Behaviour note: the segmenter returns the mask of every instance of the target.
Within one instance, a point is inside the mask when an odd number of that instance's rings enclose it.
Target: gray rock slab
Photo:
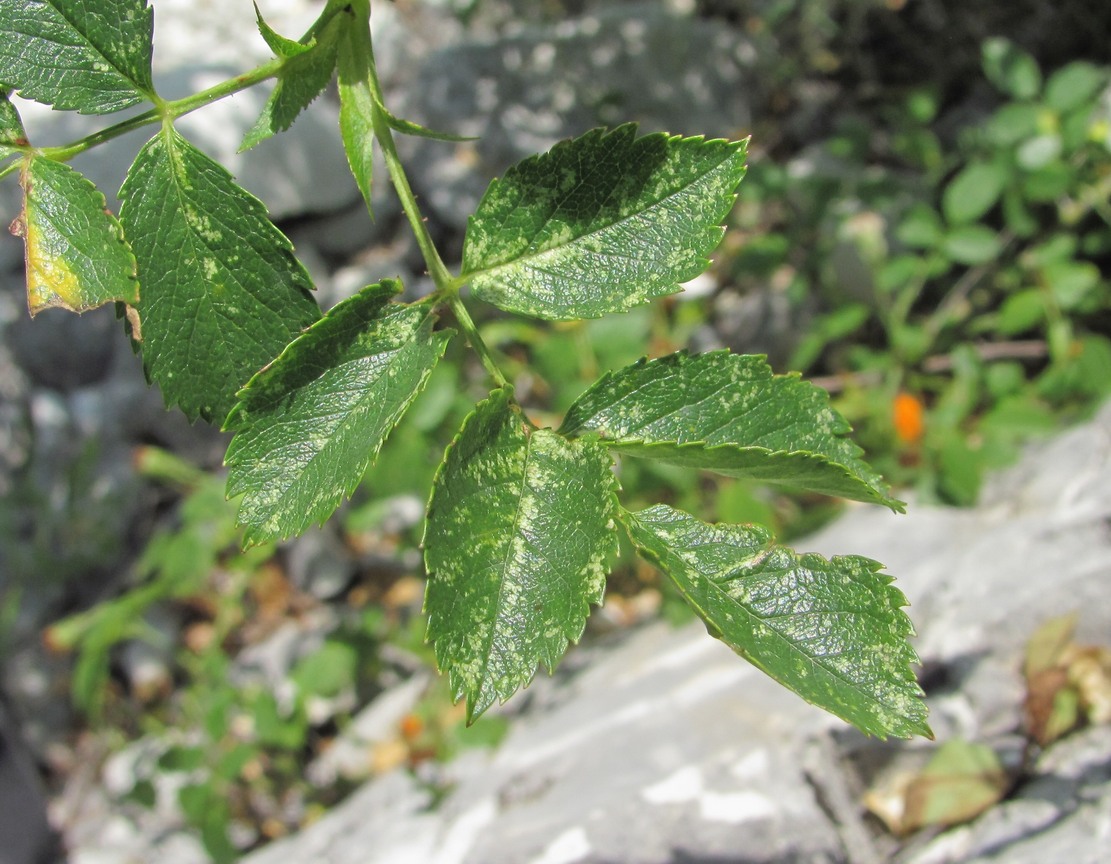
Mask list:
[[[349,800],[298,837],[280,842],[245,860],[253,864],[293,860],[317,862],[483,862],[487,864],[562,861],[663,863],[676,860],[835,861],[838,839],[813,796],[790,742],[804,729],[816,730],[829,722],[825,715],[778,687],[706,634],[699,624],[676,630],[659,623],[590,656],[591,664],[578,675],[542,685],[545,709],[520,721],[496,752],[446,769],[453,791],[436,814],[425,814],[421,797],[406,793],[413,809],[401,813],[395,800],[383,811],[371,810],[363,795]],[[400,774],[369,784],[399,788]],[[393,844],[383,841],[383,824],[390,826]]]

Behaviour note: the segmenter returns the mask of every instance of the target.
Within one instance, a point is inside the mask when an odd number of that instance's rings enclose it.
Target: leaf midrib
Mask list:
[[[271,505],[271,509],[283,508],[295,489],[299,489],[312,465],[326,453],[341,433],[355,424],[355,416],[373,395],[369,392],[372,386],[380,381],[387,371],[391,361],[414,343],[407,343],[396,348],[373,355],[356,358],[332,368],[337,369],[342,366],[389,354],[391,359],[377,366],[380,372],[372,381],[366,381],[361,394],[344,414],[340,416],[329,434],[327,443],[313,454],[298,472],[296,477],[281,492]],[[383,438],[376,449],[369,454],[371,459],[377,455],[385,439]],[[283,422],[292,422],[303,418],[292,418]],[[310,488],[319,485],[314,482],[310,482]]]
[[[849,680],[840,672],[827,666],[824,662],[806,653],[776,628],[769,624],[769,628],[779,642],[787,647],[791,654],[807,661],[810,665],[819,669],[854,693],[858,694],[877,709],[879,715],[888,719],[892,713],[892,709],[858,684]],[[704,580],[711,590],[719,599],[723,597],[736,608],[740,610],[750,623],[755,622],[766,623],[770,618],[787,616],[771,616],[767,618],[761,616],[747,605],[731,595],[721,585],[716,577],[699,573],[700,579]],[[704,621],[712,621],[706,608],[688,588],[694,582],[684,574],[689,565],[679,557],[683,567],[683,580],[685,584],[681,589],[688,602],[697,609]],[[762,660],[758,660],[751,653],[749,649],[730,637],[730,641],[736,641],[748,660],[766,671]],[[759,556],[758,560],[766,558],[765,554]],[[770,554],[771,546],[764,551]]]
[[[506,574],[510,571],[510,562],[513,555],[513,539],[517,537],[524,497],[528,490],[528,465],[532,453],[533,435],[525,434],[525,453],[522,462],[522,468],[511,531],[505,534],[506,542],[500,570],[495,610],[483,649],[483,658],[479,683],[480,687],[489,679],[488,674],[492,657],[492,647],[502,614],[507,578]],[[495,694],[500,698],[501,694],[497,682],[491,681]]]
[[[657,207],[667,201],[680,195],[718,173],[736,154],[736,150],[728,149],[725,158],[690,182],[632,212],[604,225],[576,236],[564,244],[547,247],[531,253],[525,253],[505,262],[476,270],[472,270],[462,273],[460,279],[464,282],[470,282],[477,278],[490,277],[502,271],[527,265],[543,257],[568,248],[590,237],[616,227]],[[551,221],[550,215],[542,227],[546,227]]]

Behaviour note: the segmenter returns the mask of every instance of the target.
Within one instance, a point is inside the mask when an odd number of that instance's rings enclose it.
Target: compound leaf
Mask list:
[[[890,497],[881,479],[861,459],[861,450],[846,436],[851,427],[831,406],[825,392],[795,375],[774,376],[763,357],[719,351],[693,356],[684,351],[654,360],[644,360],[602,377],[570,407],[560,431],[571,436],[594,433],[617,452],[820,493],[878,503],[902,511],[902,503]]]
[[[595,442],[568,440],[551,431],[529,428],[503,388],[479,404],[448,451],[438,473],[429,506],[424,546],[429,579],[425,603],[429,618],[428,632],[440,667],[447,672],[455,700],[466,695],[468,723],[498,699],[503,701],[531,680],[539,662],[551,671],[568,645],[582,635],[590,603],[602,601],[607,559],[616,549],[615,482],[607,452]]]
[[[160,385],[168,405],[179,405],[187,416],[221,423],[235,403],[235,394],[252,375],[281,352],[290,341],[319,318],[319,310],[310,293],[311,282],[287,238],[268,220],[263,203],[234,183],[230,174],[167,125],[141,149],[119,194],[123,202],[120,217],[136,255],[141,283],[145,284],[141,306],[146,374]]]
[[[267,38],[267,42],[284,61],[278,75],[277,82],[255,124],[246,134],[240,148],[240,152],[249,149],[278,133],[289,128],[297,117],[328,85],[336,68],[337,44],[342,25],[346,21],[342,15],[333,18],[314,43],[308,46],[289,40],[274,42]],[[266,39],[268,31],[274,37],[281,39],[259,17],[260,27]],[[302,46],[305,50],[290,51],[289,44]]]
[[[502,309],[546,319],[560,320],[600,317],[679,290],[679,283],[695,277],[710,265],[706,257],[724,236],[720,223],[734,203],[735,191],[745,172],[746,143],[652,134],[637,138],[635,125],[628,124],[607,133],[600,129],[556,145],[550,152],[524,160],[491,184],[467,228],[463,257],[463,278],[469,280],[476,295]]]
[[[238,515],[248,543],[288,537],[328,518],[344,498],[350,496],[377,454],[383,442],[420,391],[443,352],[451,333],[433,332],[434,308],[429,302],[410,305],[389,302],[401,289],[400,283],[386,279],[339,304],[295,341],[272,363],[254,376],[243,390],[224,427],[236,432],[227,452],[229,497],[245,492]]]
[[[114,112],[154,96],[151,71],[153,12],[143,0],[0,0],[0,81],[18,91],[24,97],[50,105],[57,109],[99,114]]]
[[[808,701],[844,719],[866,733],[880,737],[922,735],[931,737],[921,693],[910,665],[919,660],[907,641],[914,631],[902,607],[908,603],[876,562],[855,555],[828,559],[812,554],[799,555],[773,543],[768,530],[756,525],[709,525],[663,504],[642,511],[622,514],[637,550],[667,574],[714,635],[767,674]]]
[[[135,258],[124,237],[119,222],[107,209],[104,195],[89,181],[69,166],[43,158],[27,158],[20,178],[24,193],[24,210],[11,227],[12,232],[24,239],[28,306],[32,316],[46,308],[59,307],[80,313],[112,301],[137,304],[139,297]]]

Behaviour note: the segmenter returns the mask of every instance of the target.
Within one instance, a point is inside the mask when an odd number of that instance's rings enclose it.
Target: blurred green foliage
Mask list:
[[[1111,285],[1106,274],[1111,255],[1111,70],[1079,60],[1046,74],[1032,56],[1001,37],[982,43],[983,76],[995,88],[994,107],[960,130],[949,147],[938,131],[940,96],[928,83],[882,103],[873,116],[846,113],[832,135],[783,166],[764,159],[752,166],[747,197],[735,215],[743,235],[727,265],[730,278],[743,291],[774,284],[799,308],[817,302],[818,312],[797,340],[786,366],[820,378],[836,395],[836,405],[853,423],[873,462],[896,484],[915,488],[921,499],[974,504],[985,471],[1011,461],[1022,441],[1087,413],[1111,391]]]

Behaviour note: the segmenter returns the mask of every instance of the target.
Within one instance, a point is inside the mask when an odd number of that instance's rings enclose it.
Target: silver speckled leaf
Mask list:
[[[602,377],[570,407],[560,431],[571,436],[593,433],[619,453],[836,496],[883,504],[901,512],[903,503],[890,497],[883,481],[861,458],[862,451],[847,435],[851,427],[829,404],[827,393],[794,375],[775,376],[763,357],[718,351],[696,356],[681,352],[653,360],[643,360]]]
[[[652,134],[637,138],[635,125],[627,124],[609,132],[599,129],[555,146],[550,152],[524,160],[491,184],[467,228],[463,255],[463,278],[472,283],[474,294],[502,309],[551,320],[601,317],[679,291],[679,284],[703,272],[709,264],[707,257],[724,236],[720,224],[734,203],[736,189],[745,172],[746,143]]]
[[[926,707],[911,667],[919,659],[907,641],[914,631],[902,608],[908,601],[876,562],[855,555],[826,559],[814,554],[799,555],[773,543],[768,530],[756,525],[710,525],[663,504],[635,513],[622,513],[637,550],[667,573],[713,634],[768,675],[812,703],[877,737],[932,735],[926,721]]]
[[[540,662],[551,671],[570,643],[582,635],[590,604],[602,601],[607,559],[616,551],[616,483],[607,451],[595,442],[570,441],[549,430],[529,428],[503,388],[479,404],[448,451],[433,488],[424,543],[429,579],[425,604],[429,617],[428,631],[441,670],[447,672],[454,699],[466,696],[468,721],[475,719],[498,698],[503,701],[531,680]]]
[[[227,452],[229,497],[243,493],[238,522],[246,526],[246,543],[292,536],[328,518],[344,498],[351,495],[391,431],[421,390],[445,347],[451,331],[434,331],[435,315],[431,303],[403,304],[390,302],[401,290],[400,282],[385,280],[342,302],[291,343],[274,362],[255,375],[243,390],[224,427],[236,432]]]

